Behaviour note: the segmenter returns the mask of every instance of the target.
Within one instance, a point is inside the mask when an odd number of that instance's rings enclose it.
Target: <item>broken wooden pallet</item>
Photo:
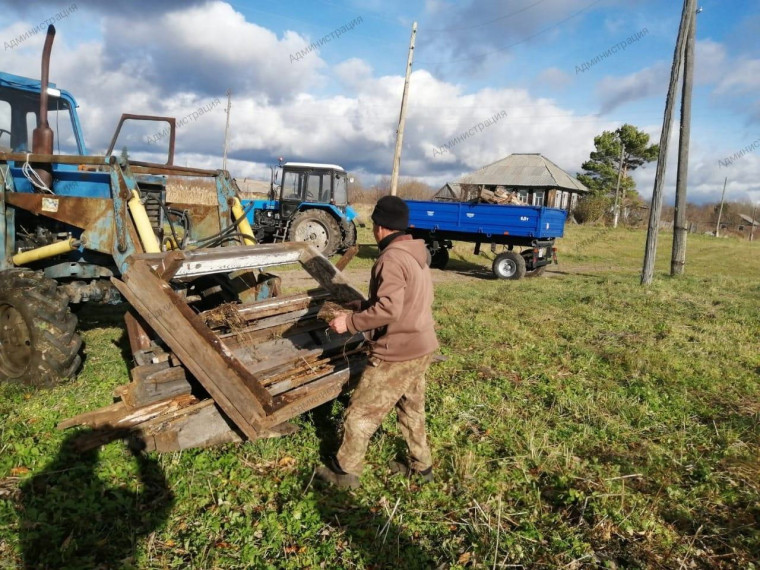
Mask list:
[[[293,429],[285,422],[338,396],[347,382],[360,374],[367,362],[361,335],[336,335],[329,330],[326,319],[348,301],[364,299],[333,265],[308,245],[291,243],[272,246],[203,250],[134,256],[124,277],[113,282],[133,307],[125,319],[136,366],[132,371],[132,383],[117,390],[118,404],[61,422],[60,428],[86,424],[102,432],[139,438],[147,449],[166,451],[279,435]],[[283,264],[298,261],[322,287],[318,291],[251,302],[229,303],[211,310],[199,311],[190,296],[179,294],[177,283],[188,284],[201,277],[222,272],[239,272],[250,267],[273,266],[278,258]]]

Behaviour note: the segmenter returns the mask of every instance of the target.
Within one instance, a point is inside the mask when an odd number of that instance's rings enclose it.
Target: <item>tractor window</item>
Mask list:
[[[33,147],[33,132],[36,127],[37,129],[37,117],[36,113],[32,112],[28,112],[26,115],[26,122],[27,144],[26,149],[31,151]]]
[[[303,178],[302,173],[286,171],[283,177],[283,181],[281,193],[282,199],[291,200],[301,200],[302,192]]]
[[[59,154],[77,154],[79,153],[68,103],[60,99],[50,97],[49,102],[48,123],[54,134],[54,153]],[[26,112],[27,148],[31,151],[33,144],[33,131],[38,127],[37,116],[37,110]]]
[[[335,175],[334,196],[334,200],[335,204],[339,205],[343,205],[347,204],[347,196],[346,175],[342,173]]]
[[[308,185],[306,197],[306,201],[323,201],[321,197],[321,193],[320,186],[321,176],[318,174],[310,174],[308,178]]]
[[[320,191],[319,201],[323,203],[329,203],[331,199],[331,174],[327,173],[321,176],[322,180],[321,193]]]
[[[6,101],[0,100],[0,152],[9,152],[11,149],[11,140],[10,136],[11,126],[11,105]]]

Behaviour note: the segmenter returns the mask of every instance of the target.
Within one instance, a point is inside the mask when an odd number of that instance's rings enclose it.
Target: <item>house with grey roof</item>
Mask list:
[[[458,181],[446,183],[435,195],[433,199],[448,201],[466,201],[477,200],[483,189],[494,191],[503,189],[509,192],[516,192],[526,204],[559,208],[571,211],[575,206],[579,197],[589,192],[588,188],[544,156],[537,153],[527,154],[515,153],[463,176]]]

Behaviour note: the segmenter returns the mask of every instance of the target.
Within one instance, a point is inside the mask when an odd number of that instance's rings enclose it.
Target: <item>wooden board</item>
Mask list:
[[[138,312],[165,342],[235,424],[251,439],[255,439],[261,427],[261,421],[266,414],[265,407],[271,408],[271,398],[264,388],[235,360],[227,348],[167,284],[163,281],[143,262],[139,260],[132,263],[123,281],[113,279],[114,284]]]

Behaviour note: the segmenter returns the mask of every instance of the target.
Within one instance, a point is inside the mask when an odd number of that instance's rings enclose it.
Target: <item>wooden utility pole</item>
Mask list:
[[[682,13],[673,61],[660,140],[659,154],[651,204],[644,260],[641,278],[641,284],[648,285],[652,283],[656,255],[659,226],[662,204],[662,197],[667,158],[668,141],[671,127],[673,105],[678,85],[679,72],[685,49],[686,38],[690,21],[695,11],[696,0],[684,0],[684,7]]]
[[[227,97],[228,99],[226,113],[226,123],[224,140],[223,153],[223,165],[222,169],[226,171],[227,169],[227,157],[228,139],[230,119],[231,101],[231,89],[227,89]]]
[[[404,86],[395,146],[390,191],[391,195],[395,196],[397,192],[398,178],[399,174],[401,154],[406,113],[406,106],[411,73],[413,62],[413,57],[417,26],[415,21],[412,28]]]
[[[715,237],[719,237],[720,224],[722,213],[724,202],[727,180],[727,176],[724,180],[724,184],[722,194],[719,210],[716,226]]]
[[[692,94],[694,67],[694,52],[697,14],[695,10],[691,15],[684,56],[684,71],[682,89],[681,116],[677,175],[671,263],[671,276],[683,274],[685,269],[687,229],[686,224],[686,205],[690,138]]]
[[[754,230],[756,222],[755,221],[756,212],[757,208],[757,204],[753,204],[752,214],[751,219],[751,227],[750,232],[749,241],[752,242],[754,238]]]
[[[619,203],[620,199],[619,196],[620,192],[623,169],[623,164],[625,147],[621,139],[620,143],[621,145],[621,150],[619,168],[618,176],[615,194],[615,199],[613,211],[613,228],[617,228],[619,217],[620,204]]]

